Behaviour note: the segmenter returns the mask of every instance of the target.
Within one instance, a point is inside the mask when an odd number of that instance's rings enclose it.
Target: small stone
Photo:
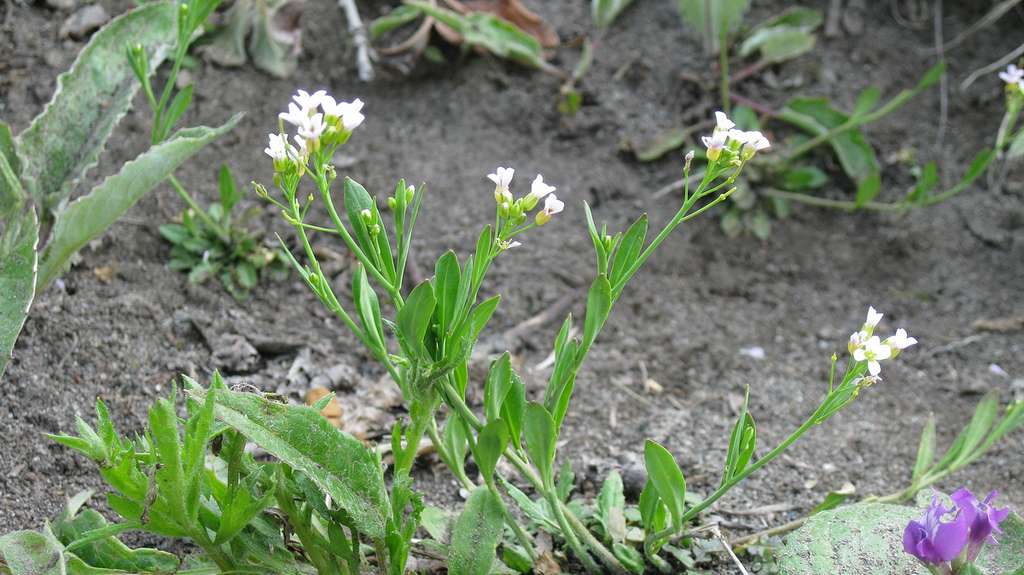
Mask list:
[[[757,360],[762,360],[766,358],[766,353],[763,347],[757,346],[748,347],[742,348],[739,351],[740,354]]]
[[[250,373],[256,370],[260,359],[259,353],[243,336],[235,334],[220,334],[213,344],[212,361],[215,368],[227,373]]]
[[[93,269],[93,273],[98,280],[105,284],[110,284],[116,274],[116,271],[114,267],[110,265],[98,267]]]
[[[60,38],[70,38],[76,40],[84,40],[111,19],[106,11],[101,5],[93,4],[81,8],[75,12],[65,20],[60,30]]]
[[[77,5],[77,0],[46,0],[46,4],[51,8],[57,10],[66,10],[68,11],[74,9]]]

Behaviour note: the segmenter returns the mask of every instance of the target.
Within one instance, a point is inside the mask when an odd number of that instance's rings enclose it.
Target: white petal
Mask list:
[[[881,367],[878,361],[872,361],[868,362],[868,371],[872,376],[876,376],[880,373]]]
[[[550,216],[561,212],[564,208],[564,202],[561,201],[553,194],[546,196],[543,212]]]
[[[735,126],[735,123],[728,118],[725,113],[719,111],[715,111],[716,123],[716,130],[726,131],[729,130]]]

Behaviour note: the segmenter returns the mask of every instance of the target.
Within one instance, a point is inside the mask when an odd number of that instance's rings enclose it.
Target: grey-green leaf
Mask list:
[[[503,518],[500,501],[496,497],[486,486],[479,486],[471,494],[464,509],[453,526],[448,558],[448,572],[453,575],[488,575],[496,556],[496,549],[503,527]]]
[[[595,26],[600,29],[607,28],[618,16],[623,10],[631,4],[633,0],[592,0],[592,16]]]
[[[934,462],[936,431],[936,423],[934,414],[930,414],[921,435],[918,452],[912,474],[912,483],[915,483],[924,476],[925,472],[929,470]]]
[[[27,317],[28,312],[36,292],[38,256],[37,249],[39,225],[34,209],[29,207],[17,218],[8,221],[0,245],[0,376],[1,378],[11,357],[15,343]]]
[[[315,410],[306,406],[286,405],[270,401],[256,394],[232,392],[226,389],[217,389],[215,412],[217,418],[238,431],[276,457],[307,476],[338,505],[346,511],[359,531],[374,539],[383,539],[389,506],[380,459],[358,439],[335,428]],[[185,377],[189,395],[201,402],[207,393],[193,381]]]
[[[719,41],[720,32],[725,28],[727,33],[738,29],[742,22],[744,14],[749,4],[749,0],[716,0],[709,2],[705,0],[677,0],[678,10],[684,22],[695,31],[705,34],[709,23],[711,27],[710,36],[707,40],[711,49],[717,54]]]
[[[63,547],[47,526],[42,532],[30,531],[16,531],[0,537],[0,557],[13,575],[65,575],[66,569],[63,554]]]
[[[71,256],[88,242],[102,233],[142,197],[160,183],[184,162],[208,144],[234,127],[242,115],[238,114],[218,128],[201,127],[182,130],[168,140],[150,149],[135,159],[123,165],[119,173],[108,178],[88,194],[72,202],[58,212],[50,239],[41,257],[38,286],[44,288],[61,273]]]
[[[784,108],[779,111],[778,117],[815,136],[823,135],[833,128],[840,126],[849,119],[846,115],[834,109],[825,98],[801,98],[791,99]],[[879,171],[879,165],[874,151],[859,129],[853,128],[830,138],[830,143],[835,151],[844,170],[858,184]]]
[[[160,65],[176,37],[176,2],[154,2],[139,7],[113,20],[93,36],[89,43],[80,53],[69,71],[59,76],[56,91],[47,107],[17,139],[17,145],[22,161],[22,179],[31,194],[47,208],[52,209],[69,196],[81,178],[96,162],[115,126],[129,109],[139,86],[125,53],[125,46],[139,44],[147,48],[151,71]]]

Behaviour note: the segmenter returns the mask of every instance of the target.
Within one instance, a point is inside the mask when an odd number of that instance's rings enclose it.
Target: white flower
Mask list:
[[[531,202],[535,206],[538,201],[556,190],[556,187],[546,184],[543,180],[543,175],[538,174],[531,184],[531,190],[527,196],[529,202]]]
[[[542,226],[548,222],[552,216],[563,211],[565,204],[557,198],[554,194],[551,194],[546,197],[543,209],[536,214],[535,221],[538,226]]]
[[[864,331],[870,332],[874,328],[878,325],[884,314],[877,312],[873,306],[869,306],[864,327]]]
[[[878,336],[871,336],[863,345],[854,351],[853,356],[856,361],[867,361],[869,373],[873,376],[877,376],[880,372],[880,361],[890,358],[892,354],[892,349],[889,345],[883,344]]]
[[[282,161],[287,160],[291,157],[290,152],[296,149],[288,143],[285,135],[273,133],[269,135],[269,143],[267,148],[265,148],[265,153],[276,161]]]
[[[745,145],[749,146],[756,151],[761,151],[770,148],[770,143],[766,137],[759,131],[752,131],[750,132],[746,132],[747,138]]]
[[[909,337],[905,329],[901,328],[896,331],[895,335],[891,336],[883,342],[895,351],[901,351],[916,344],[917,342],[916,338]]]
[[[325,115],[329,117],[334,117],[339,119],[344,129],[348,131],[352,131],[362,123],[365,118],[361,111],[364,104],[360,99],[356,99],[351,102],[336,102],[333,97],[325,95],[321,100],[320,105]]]
[[[856,350],[862,346],[865,340],[869,337],[867,333],[863,331],[857,331],[852,334],[849,339],[848,345],[848,349],[849,353],[853,354]]]
[[[488,179],[495,183],[497,187],[508,190],[514,175],[514,168],[497,167],[495,173],[487,175]]]
[[[310,110],[304,109],[293,103],[288,103],[288,112],[279,113],[279,118],[294,126],[300,126],[307,121],[310,116]]]
[[[518,247],[522,245],[521,242],[517,241],[514,241],[507,243],[503,246],[505,250],[512,249]]]
[[[1010,64],[1005,71],[1001,71],[998,76],[1006,83],[1011,85],[1020,83],[1024,78],[1024,71],[1014,64]]]
[[[296,135],[292,137],[296,143],[297,147],[300,152],[302,156],[308,156],[310,152],[307,140],[301,136]]]
[[[303,90],[299,89],[293,97],[293,99],[300,109],[306,113],[311,115],[317,106],[321,105],[326,95],[326,90],[319,90],[311,94],[310,94]]]
[[[298,135],[309,141],[317,141],[327,127],[324,121],[324,117],[322,113],[318,113],[310,117],[297,127]]]
[[[720,111],[715,111],[716,122],[716,126],[714,130],[716,132],[726,132],[733,128],[736,124],[730,120],[726,115],[726,114]]]
[[[721,152],[725,145],[728,138],[728,131],[720,131],[716,129],[711,136],[702,136],[702,142],[707,148],[707,156],[710,161],[716,161],[720,156]]]

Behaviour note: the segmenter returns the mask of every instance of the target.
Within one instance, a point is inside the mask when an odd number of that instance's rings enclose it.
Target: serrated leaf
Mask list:
[[[53,209],[69,196],[88,170],[95,165],[106,142],[118,122],[130,108],[133,99],[140,86],[125,54],[125,46],[140,44],[149,52],[150,70],[155,70],[163,60],[176,38],[176,2],[155,2],[146,4],[112,20],[92,37],[89,43],[79,54],[69,71],[58,76],[57,88],[49,104],[17,138],[17,146],[23,162],[22,179],[30,193],[48,209]]]
[[[112,535],[74,548],[75,557],[91,568],[114,569],[129,573],[174,573],[178,568],[180,563],[176,555],[154,549],[132,549]],[[89,509],[78,511],[77,507],[70,503],[52,525],[54,534],[63,545],[67,546],[90,531],[107,527],[109,525],[105,518],[95,510]]]
[[[41,257],[38,286],[44,288],[61,273],[73,254],[103,232],[132,207],[140,198],[159,184],[184,162],[208,144],[234,127],[242,115],[238,114],[218,128],[201,127],[182,130],[168,140],[150,149],[133,160],[124,164],[118,174],[109,177],[86,195],[75,200],[58,212],[50,237]]]
[[[632,3],[632,0],[592,0],[591,6],[592,16],[595,26],[599,29],[607,28],[618,16],[622,11]]]
[[[800,98],[791,99],[779,113],[778,117],[815,136],[826,134],[830,129],[840,126],[849,119],[846,115],[834,109],[825,98]],[[845,172],[858,184],[879,171],[879,165],[874,151],[859,129],[850,129],[831,138],[830,142]]]
[[[276,403],[255,394],[234,392],[218,387],[216,397],[215,416],[294,469],[305,474],[347,514],[359,531],[374,539],[383,539],[390,508],[379,458],[358,439],[335,428],[316,411],[309,407]],[[189,395],[201,402],[207,393],[191,379],[185,378]]]
[[[0,378],[2,378],[7,365],[11,358],[15,344],[26,319],[36,292],[37,281],[38,254],[37,250],[39,226],[34,208],[28,207],[20,216],[7,221],[0,244]]]
[[[454,575],[488,575],[496,557],[496,550],[503,528],[504,520],[500,501],[496,497],[486,486],[479,486],[471,493],[463,511],[459,516],[452,529],[451,543],[448,555],[448,572]]]

